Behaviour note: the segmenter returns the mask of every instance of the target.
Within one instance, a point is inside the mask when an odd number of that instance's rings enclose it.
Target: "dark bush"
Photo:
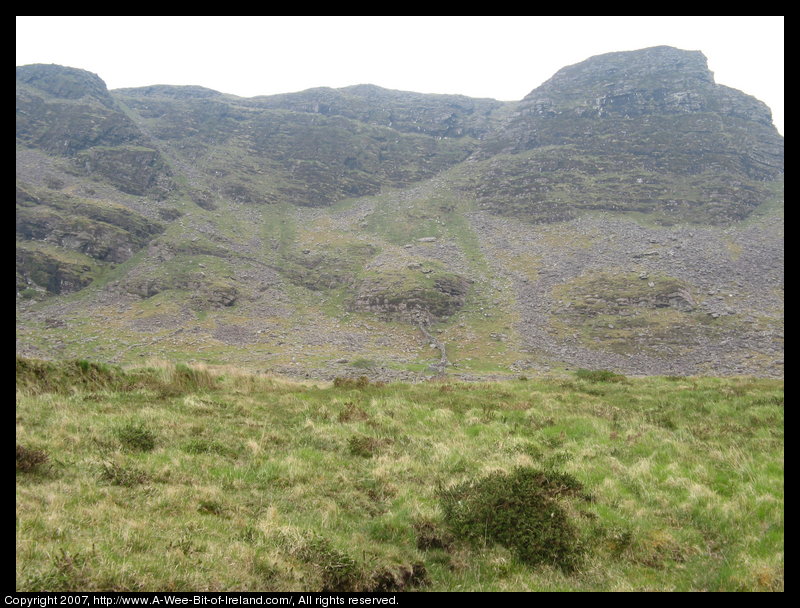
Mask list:
[[[155,448],[156,440],[154,432],[147,428],[143,422],[130,422],[115,429],[114,434],[124,447],[134,451],[151,451]]]
[[[366,458],[370,458],[378,453],[383,446],[385,442],[379,439],[363,435],[353,435],[348,441],[348,446],[350,454]]]
[[[373,573],[369,584],[365,591],[372,593],[387,593],[407,591],[414,588],[424,586],[430,583],[426,567],[423,562],[415,562],[411,564],[380,568]]]
[[[316,537],[309,540],[300,551],[300,557],[309,564],[313,564],[320,572],[322,588],[321,592],[336,592],[359,591],[362,584],[363,572],[360,566],[353,558],[337,549],[326,538]]]
[[[146,473],[134,467],[119,465],[113,462],[103,462],[101,466],[100,478],[114,485],[126,487],[132,487],[144,483],[149,479]]]
[[[191,454],[213,453],[223,455],[227,455],[233,451],[232,449],[216,441],[203,438],[193,438],[185,442],[181,447],[182,451]]]
[[[221,516],[225,514],[225,509],[223,505],[217,501],[213,500],[201,500],[199,504],[197,509],[199,513]]]
[[[16,444],[16,470],[25,473],[30,473],[39,470],[48,463],[49,457],[47,453],[43,451],[29,448]]]
[[[440,549],[441,550],[449,550],[452,545],[453,541],[452,537],[449,531],[440,529],[439,525],[433,521],[427,520],[421,520],[414,523],[413,528],[415,535],[417,548],[423,551]]]
[[[336,377],[333,382],[334,387],[351,389],[352,388],[357,388],[359,389],[368,387],[370,384],[369,379],[365,376],[361,376],[356,379],[350,378]]]
[[[570,475],[521,467],[509,474],[494,474],[476,482],[469,482],[439,492],[445,522],[456,539],[465,540],[474,544],[495,543],[513,550],[520,560],[529,565],[550,564],[568,572],[578,568],[582,553],[582,546],[576,530],[559,502],[559,498],[584,497],[581,484]]]
[[[370,417],[366,411],[352,403],[346,403],[344,409],[339,413],[338,420],[341,422],[364,421],[369,419]]]

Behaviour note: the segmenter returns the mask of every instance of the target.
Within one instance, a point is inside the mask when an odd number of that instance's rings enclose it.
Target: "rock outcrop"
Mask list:
[[[76,197],[53,191],[26,189],[17,186],[16,201],[17,270],[25,279],[25,288],[40,287],[53,294],[62,294],[79,290],[92,282],[95,271],[127,260],[165,229],[161,223],[149,220],[136,212],[114,203]]]
[[[353,310],[370,312],[385,318],[402,320],[415,324],[427,324],[433,321],[444,321],[458,311],[465,303],[469,287],[468,280],[456,274],[437,268],[415,269],[384,269],[379,272],[371,272],[361,280],[356,289],[356,295],[352,305]]]
[[[143,143],[142,134],[130,118],[123,113],[101,79],[94,74],[81,70],[52,65],[30,65],[17,67],[16,114],[16,132],[18,142],[45,150],[50,153],[69,156],[97,145],[117,145]]]

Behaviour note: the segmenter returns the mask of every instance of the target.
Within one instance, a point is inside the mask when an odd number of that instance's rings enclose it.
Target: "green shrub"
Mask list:
[[[584,497],[581,484],[570,475],[522,467],[507,475],[500,473],[491,475],[477,482],[468,482],[440,492],[440,499],[445,522],[455,538],[476,544],[495,543],[506,547],[516,553],[520,561],[529,565],[550,564],[568,572],[578,568],[583,549],[576,530],[557,499],[564,497]]]
[[[143,422],[130,422],[114,429],[114,434],[124,447],[134,451],[152,451],[155,447],[156,441],[156,437],[154,432],[147,428]]]

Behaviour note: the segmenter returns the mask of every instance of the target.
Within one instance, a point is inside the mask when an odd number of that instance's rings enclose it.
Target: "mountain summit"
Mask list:
[[[783,139],[772,126],[771,113],[763,103],[734,89],[715,84],[703,54],[696,51],[683,51],[669,47],[656,47],[639,51],[604,54],[563,69],[524,98],[509,123],[489,137],[481,152],[485,155],[527,153],[534,164],[556,163],[545,180],[538,180],[539,197],[516,198],[516,187],[510,200],[494,196],[486,203],[500,213],[561,219],[574,216],[580,209],[635,210],[666,218],[722,225],[745,218],[770,195],[767,188],[754,187],[749,182],[770,182],[783,176]],[[628,177],[616,186],[598,184],[595,178],[600,172]],[[514,173],[524,180],[532,171],[515,168]],[[554,194],[568,187],[572,195],[558,196]]]
[[[472,378],[590,367],[640,374],[783,374],[783,201],[784,141],[772,124],[770,110],[754,97],[716,83],[701,52],[662,47],[600,55],[561,70],[517,103],[396,91],[365,85],[245,99],[200,87],[154,86],[108,91],[100,77],[71,67],[37,65],[17,67],[17,352],[45,358],[77,357],[127,363],[150,357],[229,363],[287,374],[329,378],[365,374],[388,379],[417,379],[443,373]]]
[[[620,116],[631,117],[652,114],[684,114],[700,112],[717,112],[722,115],[735,116],[770,126],[772,122],[770,112],[766,105],[752,97],[715,83],[704,55],[699,51],[684,51],[664,45],[632,52],[618,52],[596,56],[578,64],[561,69],[550,79],[525,97],[522,103],[523,112],[545,113],[567,111],[579,116]]]

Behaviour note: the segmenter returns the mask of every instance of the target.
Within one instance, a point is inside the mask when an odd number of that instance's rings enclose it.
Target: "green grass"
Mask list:
[[[629,378],[584,370],[570,376],[484,383],[375,384],[355,381],[319,386],[242,373],[233,368],[201,368],[182,365],[124,369],[84,361],[51,363],[17,359],[16,588],[20,591],[55,590],[283,590],[682,591],[784,590],[783,493],[783,381],[748,378],[655,377]],[[508,531],[518,522],[526,522],[518,536]]]

